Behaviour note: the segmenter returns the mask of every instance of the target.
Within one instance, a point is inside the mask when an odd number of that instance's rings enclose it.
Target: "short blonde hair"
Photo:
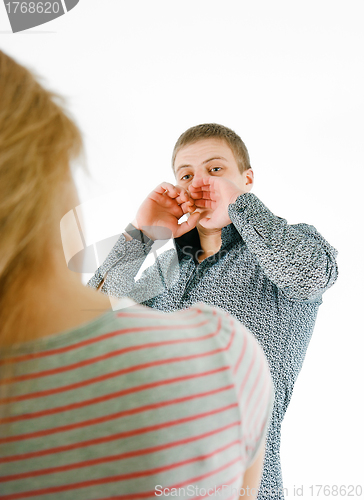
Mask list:
[[[18,318],[22,317],[23,300],[31,293],[31,280],[36,278],[45,266],[47,256],[51,253],[50,230],[54,231],[56,212],[60,205],[61,186],[70,176],[69,162],[82,152],[82,141],[79,129],[62,108],[62,99],[57,95],[43,88],[32,73],[0,50],[0,253],[0,354],[3,343],[12,344],[22,340],[24,333],[13,327]]]
[[[174,147],[172,158],[172,165],[173,171],[177,153],[181,149],[186,146],[205,139],[215,138],[223,140],[230,148],[236,160],[240,173],[251,168],[248,151],[242,139],[232,130],[222,125],[214,123],[207,123],[194,126],[185,131],[178,139]]]

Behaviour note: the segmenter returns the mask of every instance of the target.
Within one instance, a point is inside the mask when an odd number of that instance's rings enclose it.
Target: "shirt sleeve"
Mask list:
[[[149,252],[150,247],[136,240],[126,241],[125,236],[122,234],[100,267],[96,271],[94,275],[87,284],[90,288],[98,288],[102,281],[106,279],[108,275],[112,270],[119,269],[121,277],[123,278],[120,286],[115,289],[116,296],[123,296],[122,291],[128,291],[135,285],[134,278]]]
[[[236,396],[239,407],[239,415],[241,423],[241,442],[242,458],[247,468],[253,463],[261,446],[265,441],[268,427],[270,423],[274,401],[274,386],[267,360],[263,350],[251,332],[238,321],[224,312],[226,332],[233,332],[232,339],[226,354],[235,388]]]
[[[179,276],[179,269],[177,253],[175,249],[166,250],[159,258],[156,253],[152,251],[152,241],[146,244],[134,239],[128,242],[122,234],[103,263],[97,270],[94,275],[87,284],[87,286],[97,289],[104,280],[101,290],[104,294],[111,295],[118,298],[127,296],[133,299],[138,303],[142,303],[154,298],[163,292],[175,283]],[[137,280],[136,277],[140,269],[148,255],[152,255],[154,261],[152,265],[147,268]]]
[[[294,300],[309,301],[318,300],[324,291],[328,289],[337,280],[338,270],[336,260],[337,252],[317,231],[312,225],[303,224],[289,225],[285,219],[275,216],[252,192],[239,195],[235,203],[229,205],[228,212],[231,220],[245,242],[249,250],[254,254],[265,274],[287,297]]]

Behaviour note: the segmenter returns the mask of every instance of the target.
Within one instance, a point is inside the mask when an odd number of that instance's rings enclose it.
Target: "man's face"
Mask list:
[[[251,191],[252,183],[252,173],[251,169],[242,173],[240,172],[236,161],[232,151],[224,140],[212,138],[210,139],[204,139],[181,148],[176,155],[174,168],[177,184],[187,190],[194,178],[209,176],[213,176],[224,177],[230,180],[245,192]]]
[[[234,183],[243,193],[251,191],[253,180],[253,173],[251,169],[247,170],[242,173],[240,172],[235,158],[230,148],[224,140],[212,138],[210,139],[204,139],[181,148],[176,155],[174,168],[177,184],[187,190],[193,180],[201,177],[212,176],[223,177]],[[210,213],[214,210],[208,209],[197,209],[197,211]],[[200,229],[205,227],[199,223],[196,228]]]

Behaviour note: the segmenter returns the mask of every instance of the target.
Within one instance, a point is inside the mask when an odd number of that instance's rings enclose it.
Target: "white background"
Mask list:
[[[89,241],[96,241],[120,232],[134,217],[138,205],[149,191],[162,181],[175,181],[169,163],[175,139],[187,128],[198,123],[215,122],[224,124],[235,130],[247,145],[256,179],[253,191],[276,215],[286,218],[289,223],[305,222],[314,225],[339,252],[339,280],[325,295],[305,362],[283,425],[281,454],[284,482],[289,499],[297,498],[293,488],[303,486],[303,498],[317,498],[317,490],[311,495],[310,485],[364,485],[363,477],[362,340],[363,227],[364,107],[364,4],[362,0],[332,1],[325,0],[287,1],[189,0],[179,1],[81,0],[73,10],[56,20],[23,33],[12,34],[3,2],[0,6],[0,48],[44,77],[44,84],[68,98],[68,106],[84,134],[88,165],[93,181],[79,175],[80,202],[89,202],[85,213]]]

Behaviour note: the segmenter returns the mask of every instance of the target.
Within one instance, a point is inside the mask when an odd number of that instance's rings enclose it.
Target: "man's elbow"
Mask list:
[[[337,279],[338,275],[338,267],[335,259],[328,258],[318,266],[309,266],[297,273],[291,283],[287,286],[281,289],[285,296],[292,300],[315,302],[320,300],[323,293],[333,285]]]

